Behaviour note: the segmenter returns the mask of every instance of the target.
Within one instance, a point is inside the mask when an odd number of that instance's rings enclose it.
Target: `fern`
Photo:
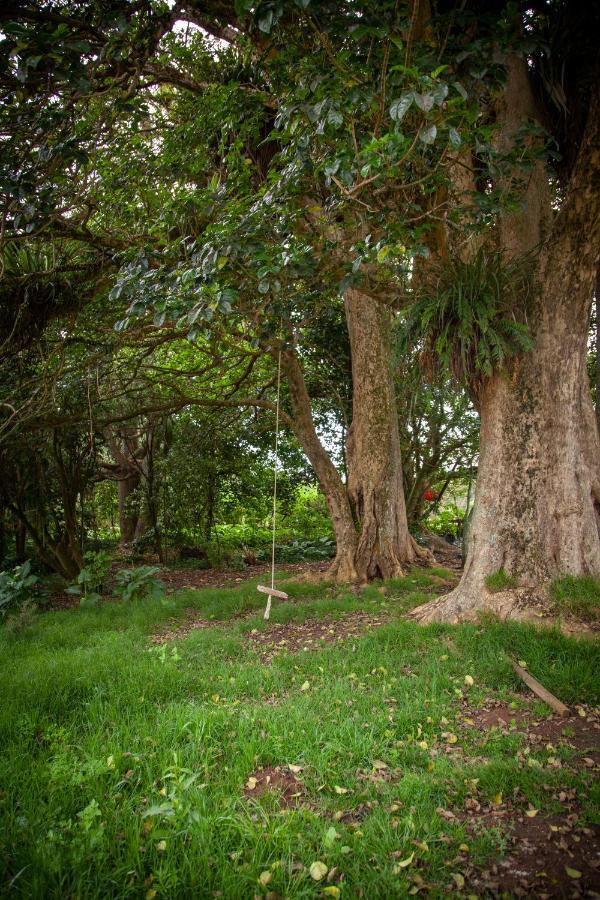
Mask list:
[[[406,346],[421,347],[421,366],[430,377],[447,368],[475,393],[483,378],[507,369],[513,360],[530,349],[532,342],[526,322],[526,315],[530,291],[529,258],[506,262],[500,253],[481,250],[468,262],[457,259],[431,269],[416,290],[414,299],[406,313],[404,336]]]

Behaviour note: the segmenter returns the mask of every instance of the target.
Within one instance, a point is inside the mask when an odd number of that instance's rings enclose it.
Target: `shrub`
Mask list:
[[[550,594],[556,608],[570,613],[582,619],[590,621],[600,621],[600,579],[590,576],[566,576],[553,581],[550,588]]]
[[[31,598],[31,588],[38,582],[38,577],[31,573],[31,563],[27,560],[24,564],[17,566],[11,571],[0,572],[0,615],[5,616],[9,610],[19,606]]]
[[[67,588],[67,593],[80,596],[80,606],[95,606],[100,599],[104,589],[104,583],[110,568],[110,559],[108,554],[104,552],[87,552],[84,557],[86,565],[80,572],[74,583]]]
[[[485,578],[485,582],[487,589],[492,593],[494,593],[518,587],[518,579],[514,576],[510,575],[502,568],[492,573]]]
[[[464,511],[460,509],[457,505],[453,503],[443,507],[426,519],[427,528],[431,531],[437,534],[445,537],[449,535],[456,539],[462,529],[464,521]]]
[[[155,576],[160,571],[160,567],[150,566],[141,566],[134,569],[124,569],[119,571],[116,576],[117,587],[115,592],[123,601],[137,601],[145,599],[154,600],[162,598],[165,592],[164,582]]]

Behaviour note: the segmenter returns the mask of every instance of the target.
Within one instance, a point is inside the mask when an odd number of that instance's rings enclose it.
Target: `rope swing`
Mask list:
[[[272,596],[287,600],[289,596],[284,592],[275,589],[275,555],[276,521],[277,480],[279,457],[279,420],[280,398],[281,368],[281,347],[278,353],[276,404],[275,451],[273,489],[272,526],[271,582],[270,587],[263,585],[257,585],[257,590],[268,595],[266,607],[264,613],[264,619],[267,620],[270,618]]]

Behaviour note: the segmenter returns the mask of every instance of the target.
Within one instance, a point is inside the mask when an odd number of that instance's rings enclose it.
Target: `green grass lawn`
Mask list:
[[[356,594],[329,587],[288,582],[290,602],[274,604],[271,623],[343,616],[351,609],[389,615],[389,623],[348,641],[309,652],[282,653],[266,664],[247,641],[249,631],[271,627],[260,618],[263,600],[251,582],[234,589],[185,591],[165,601],[125,606],[118,603],[39,615],[30,629],[16,636],[0,633],[0,894],[26,898],[191,897],[404,897],[428,886],[430,897],[458,890],[464,869],[489,863],[504,847],[501,830],[487,828],[473,839],[459,817],[449,820],[442,811],[461,810],[468,795],[484,803],[500,796],[553,813],[552,785],[577,787],[583,821],[594,820],[594,788],[586,771],[549,766],[550,750],[524,757],[519,735],[465,728],[466,704],[477,709],[490,697],[520,705],[532,702],[510,667],[507,652],[526,661],[531,671],[566,703],[598,703],[600,694],[598,646],[518,624],[499,624],[421,627],[402,618],[445,574],[439,571],[388,583],[384,594],[374,586]],[[301,806],[283,809],[274,794],[253,797],[245,785],[261,766],[300,766]],[[216,624],[168,644],[152,645],[150,635],[193,607]],[[323,862],[330,875],[317,882],[310,874],[312,863]]]

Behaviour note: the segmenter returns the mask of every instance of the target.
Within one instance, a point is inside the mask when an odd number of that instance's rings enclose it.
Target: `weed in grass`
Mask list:
[[[496,593],[501,591],[508,590],[518,587],[518,579],[514,576],[512,576],[507,573],[502,568],[487,576],[485,579],[486,588],[492,593]]]
[[[551,585],[550,592],[556,611],[570,614],[589,622],[600,620],[600,579],[590,576],[567,576],[554,580]]]

